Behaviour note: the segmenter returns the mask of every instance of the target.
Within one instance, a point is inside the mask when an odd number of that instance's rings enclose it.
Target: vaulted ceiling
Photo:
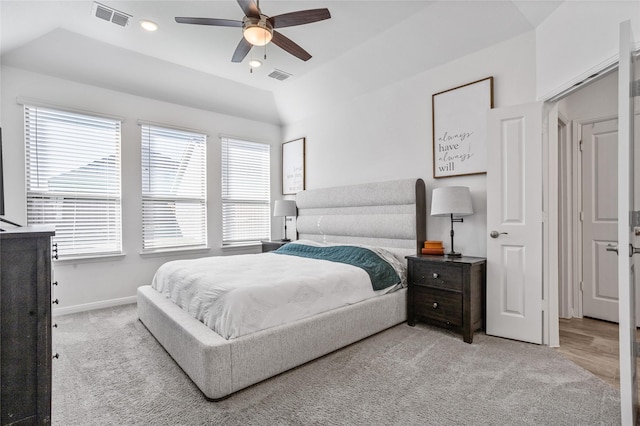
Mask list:
[[[204,17],[242,20],[243,12],[235,0],[199,1],[100,1],[105,5],[131,16],[128,26],[123,27],[95,17],[94,2],[81,0],[63,1],[0,0],[0,61],[5,65],[161,100],[277,124],[296,122],[326,106],[390,84],[483,48],[532,30],[559,6],[562,1],[418,1],[368,1],[262,0],[259,5],[263,13],[272,16],[294,11],[327,7],[332,19],[301,26],[282,28],[280,32],[307,50],[313,57],[305,63],[270,43],[266,48],[254,47],[243,63],[231,63],[231,56],[242,35],[240,28],[177,24],[174,18],[178,16]],[[151,33],[142,29],[138,23],[144,18],[159,24],[158,31]],[[287,80],[280,81],[267,76],[275,69],[291,74]],[[251,57],[261,59],[264,65],[250,72],[248,61]]]

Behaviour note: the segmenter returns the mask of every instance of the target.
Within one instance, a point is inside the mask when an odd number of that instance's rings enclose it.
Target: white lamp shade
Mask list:
[[[459,216],[464,216],[473,214],[472,202],[469,187],[453,186],[449,187],[435,188],[432,193],[431,212],[431,216],[448,216],[452,214]]]
[[[273,216],[277,217],[296,216],[296,204],[295,200],[276,200],[274,204]]]

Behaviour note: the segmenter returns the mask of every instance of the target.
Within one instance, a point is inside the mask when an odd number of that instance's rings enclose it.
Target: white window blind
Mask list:
[[[207,246],[206,172],[206,135],[193,132],[142,124],[142,201],[143,251],[148,251],[183,248],[203,248]]]
[[[223,227],[223,244],[237,244],[257,241],[270,238],[270,145],[222,137],[222,205]]]
[[[46,108],[24,105],[26,157],[27,217],[28,224],[54,224],[56,233],[53,240],[57,244],[60,259],[96,255],[118,254],[122,252],[121,235],[121,203],[120,164],[121,122],[117,120]]]

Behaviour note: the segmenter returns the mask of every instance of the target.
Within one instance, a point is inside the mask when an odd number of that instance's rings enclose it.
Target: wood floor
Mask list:
[[[565,357],[589,371],[619,390],[619,361],[618,338],[618,324],[587,318],[573,318],[571,319],[560,319],[560,347],[556,349]],[[640,340],[640,332],[637,332],[636,340]],[[637,367],[640,368],[640,361]]]

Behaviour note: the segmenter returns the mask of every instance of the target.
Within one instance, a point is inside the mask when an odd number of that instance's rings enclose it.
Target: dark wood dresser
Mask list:
[[[45,425],[51,423],[51,366],[52,362],[51,313],[51,238],[54,234],[53,227],[25,227],[0,233],[0,424],[5,425]]]
[[[484,327],[485,320],[486,262],[485,258],[471,257],[449,258],[442,256],[408,256],[408,324],[413,327],[418,319],[434,325],[452,329],[461,333],[465,342],[472,343],[474,331]]]

